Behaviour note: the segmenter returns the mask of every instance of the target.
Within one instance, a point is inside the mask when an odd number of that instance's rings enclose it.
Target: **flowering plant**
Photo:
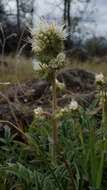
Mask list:
[[[64,48],[63,39],[64,41],[65,33],[63,29],[63,26],[60,27],[55,24],[56,23],[48,24],[46,21],[45,23],[41,22],[38,28],[32,32],[33,39],[32,40],[32,47],[33,51],[41,65],[47,67],[47,66],[56,68],[57,67],[61,67],[63,65],[65,58],[65,56],[63,52]]]
[[[42,22],[36,30],[32,32],[32,49],[34,53],[40,64],[41,69],[47,73],[51,83],[52,87],[52,136],[53,140],[52,153],[53,160],[56,160],[56,153],[58,149],[58,124],[55,114],[56,116],[57,104],[57,88],[60,88],[58,89],[63,90],[65,88],[65,84],[64,84],[60,82],[56,79],[56,71],[61,68],[64,64],[65,60],[65,54],[63,53],[64,47],[64,43],[65,33],[63,29],[63,26],[60,27],[54,23],[50,24],[49,24],[46,22]],[[41,115],[41,110],[40,108],[36,110],[35,111],[36,115]]]

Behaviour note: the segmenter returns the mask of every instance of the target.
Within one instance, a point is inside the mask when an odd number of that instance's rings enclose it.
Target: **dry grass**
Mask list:
[[[24,81],[29,80],[35,77],[35,73],[32,66],[32,59],[30,58],[21,57],[13,56],[8,56],[4,58],[4,60],[7,64],[9,66],[6,66],[2,64],[0,66],[0,83],[5,82],[10,82],[11,84],[20,83]],[[5,86],[1,85],[0,84],[0,89],[2,88],[6,88]]]
[[[13,56],[8,56],[4,58],[4,61],[9,65],[6,67],[1,65],[0,68],[0,83],[3,82],[10,82],[11,84],[20,83],[25,81],[30,80],[36,77],[35,71],[33,69],[32,63],[32,59],[30,58],[21,57]],[[92,61],[88,61],[84,63],[81,63],[77,61],[70,61],[69,66],[71,68],[81,68],[89,71],[94,72],[100,73],[101,71],[107,78],[107,62],[105,58],[105,60],[95,59]],[[0,84],[0,89],[3,89],[8,87]]]
[[[0,80],[4,81],[9,80],[10,82],[14,82],[18,80],[19,81],[24,81],[24,80],[32,78],[34,75],[34,73],[32,65],[32,59],[30,58],[20,57],[14,56],[16,57],[12,56],[14,57],[10,56],[8,56],[4,58],[4,61],[9,65],[7,66],[1,66],[0,75]]]
[[[73,61],[71,65],[71,62],[69,65],[71,66],[69,67],[76,68],[84,69],[91,72],[99,73],[102,72],[107,79],[107,59],[103,59],[105,60],[96,58],[94,59],[90,61],[91,60],[81,63],[83,62]]]

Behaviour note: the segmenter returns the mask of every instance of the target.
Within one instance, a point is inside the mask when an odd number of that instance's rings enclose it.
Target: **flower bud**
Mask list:
[[[101,72],[100,74],[96,74],[95,79],[95,80],[97,84],[103,84],[104,82],[104,76]]]
[[[79,106],[77,101],[73,100],[72,100],[69,105],[70,106],[68,106],[70,110],[77,110]]]

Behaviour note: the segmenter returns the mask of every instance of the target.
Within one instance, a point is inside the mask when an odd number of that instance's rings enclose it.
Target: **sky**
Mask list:
[[[95,4],[97,4],[98,11],[96,13],[97,29],[100,33],[105,33],[106,36],[107,34],[107,0],[96,0],[99,1]]]
[[[93,11],[92,15],[90,10],[88,13],[90,19],[90,16],[94,17],[94,21],[93,23],[87,22],[83,22],[85,23],[81,24],[81,29],[82,27],[83,31],[87,31],[87,30],[91,33],[95,34],[96,35],[103,35],[107,36],[107,0],[91,0],[91,5],[90,3],[89,9]],[[35,8],[36,18],[38,21],[38,18],[42,16],[45,17],[47,14],[48,18],[50,17],[55,20],[55,18],[62,18],[63,6],[61,2],[64,0],[35,0]],[[12,12],[15,11],[14,6],[15,8],[14,0],[4,0],[7,1],[9,5],[9,1],[12,9]],[[78,7],[76,4],[72,6],[72,12],[74,12],[74,14],[78,12]],[[79,9],[81,9],[83,8],[80,3],[79,5]],[[34,16],[34,21],[36,24],[35,18]],[[87,10],[86,12],[85,16],[86,18]],[[77,0],[72,0],[75,1],[79,1]]]
[[[83,27],[83,31],[86,27],[87,30],[88,28],[92,31],[91,32],[96,34],[97,35],[107,35],[107,0],[91,0],[91,3],[89,7],[90,8],[93,10],[94,22],[90,24],[91,23],[84,23]],[[61,5],[60,8],[55,8],[58,7],[54,5],[59,5],[59,4],[61,0],[39,0],[37,1],[36,2],[37,9],[36,11],[38,15],[38,16],[42,16],[49,15],[52,17],[54,16],[55,17],[61,16],[63,7]],[[73,10],[74,11],[75,9],[75,13],[78,10],[76,5],[74,5]],[[90,18],[91,13],[88,13]],[[82,8],[81,5],[80,6],[79,4],[80,8]]]

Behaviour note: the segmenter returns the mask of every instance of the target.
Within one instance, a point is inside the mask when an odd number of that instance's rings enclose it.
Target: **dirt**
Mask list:
[[[0,92],[0,120],[8,121],[11,122],[20,127],[24,127],[28,125],[32,122],[33,118],[33,109],[39,106],[43,107],[44,110],[50,110],[51,112],[51,100],[52,96],[51,93],[50,84],[47,80],[43,80],[39,79],[37,80],[27,81],[26,83],[20,84],[15,85],[10,87],[4,93]],[[74,98],[82,105],[89,106],[93,99],[94,99],[95,93],[95,77],[94,73],[91,73],[84,70],[78,69],[68,69],[58,73],[57,78],[60,82],[64,82],[66,87],[66,88],[64,92],[58,92],[58,106],[64,107],[65,106],[70,102],[72,98]],[[4,123],[0,123],[0,128],[5,125]]]

